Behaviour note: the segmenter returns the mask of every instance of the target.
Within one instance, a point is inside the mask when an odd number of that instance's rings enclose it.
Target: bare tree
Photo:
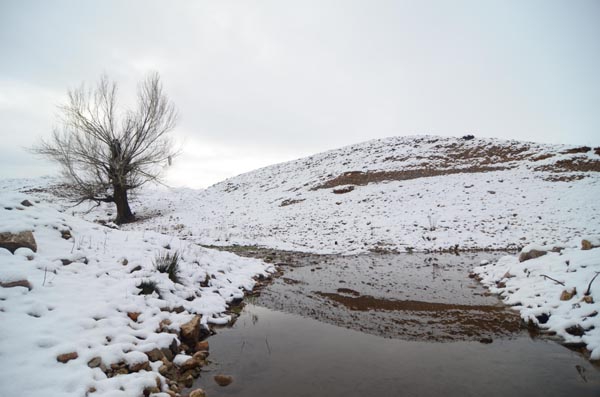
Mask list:
[[[117,84],[103,75],[94,89],[88,89],[83,85],[78,89],[69,91],[67,103],[59,107],[61,127],[54,130],[52,137],[33,149],[37,153],[56,161],[60,164],[63,173],[82,200],[89,199],[98,202],[115,202],[117,209],[116,224],[134,221],[134,216],[128,203],[128,191],[139,187],[149,181],[158,180],[164,168],[176,154],[168,134],[175,126],[178,115],[173,104],[163,92],[159,75],[155,73],[150,75],[138,85],[137,107],[118,114],[116,107]]]

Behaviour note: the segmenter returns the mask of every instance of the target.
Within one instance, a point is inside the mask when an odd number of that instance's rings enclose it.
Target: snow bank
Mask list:
[[[0,282],[4,284],[21,280],[27,280],[32,289],[20,286],[0,290],[0,396],[84,396],[88,390],[96,389],[95,396],[140,396],[144,388],[156,386],[156,377],[164,381],[155,363],[146,369],[110,378],[99,368],[90,368],[87,363],[98,356],[106,367],[122,361],[130,366],[147,361],[146,352],[156,348],[169,347],[175,335],[160,330],[168,319],[170,329],[176,330],[195,315],[202,315],[202,323],[221,323],[229,317],[222,315],[229,303],[254,287],[253,277],[260,275],[267,276],[273,269],[259,260],[240,258],[231,254],[204,249],[191,243],[149,231],[120,231],[87,222],[58,211],[44,202],[10,189],[10,182],[5,181],[0,194],[0,232],[32,231],[37,243],[37,252],[22,247],[13,254],[0,247]],[[156,271],[153,261],[159,252],[180,252],[180,283],[173,283],[167,275]],[[140,296],[138,287],[143,280],[156,282],[157,292]],[[76,353],[77,357],[62,363],[57,361],[58,355]],[[28,199],[34,206],[24,206],[20,203]],[[139,313],[136,322],[127,313]]]
[[[600,318],[598,301],[600,301],[600,277],[592,281],[600,271],[600,248],[582,250],[577,242],[572,242],[560,252],[548,252],[543,256],[521,262],[514,256],[504,256],[496,263],[475,268],[474,272],[479,275],[483,284],[489,287],[490,291],[503,297],[504,302],[520,312],[521,316],[525,321],[529,321],[543,329],[554,332],[569,344],[586,344],[592,360],[600,360]],[[543,249],[543,245],[528,248]]]

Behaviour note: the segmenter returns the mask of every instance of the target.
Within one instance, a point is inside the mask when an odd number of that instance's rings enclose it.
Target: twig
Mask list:
[[[47,267],[45,267],[44,276],[44,277],[43,281],[42,286],[45,286],[47,271]]]
[[[593,282],[600,273],[600,272],[596,272],[595,276],[593,277],[588,285],[588,287],[585,293],[584,294],[585,296],[589,296],[591,293],[591,287]]]
[[[265,337],[265,341],[268,351],[269,355],[271,355],[271,349],[269,345],[267,337]]]
[[[553,278],[543,274],[541,275],[539,276],[541,276],[551,280],[561,285],[565,286],[564,282],[559,281]]]

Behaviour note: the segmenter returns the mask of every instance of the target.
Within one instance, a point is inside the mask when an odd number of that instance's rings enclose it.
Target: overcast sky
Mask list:
[[[39,176],[53,171],[51,167],[22,150],[50,132],[56,123],[56,106],[65,101],[67,89],[79,86],[83,82],[94,83],[104,72],[119,83],[124,104],[135,91],[136,83],[150,71],[159,71],[166,91],[178,108],[181,117],[174,134],[184,151],[168,174],[171,185],[206,186],[233,175],[267,165],[366,140],[388,136],[422,134],[483,136],[557,143],[600,145],[600,0],[404,1],[47,1],[0,0],[0,177]]]

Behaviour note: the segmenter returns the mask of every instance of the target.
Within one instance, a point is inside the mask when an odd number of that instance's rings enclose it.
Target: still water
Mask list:
[[[372,255],[357,257],[305,258],[284,269],[284,275],[277,279],[246,307],[232,328],[224,328],[209,339],[212,361],[195,385],[204,388],[209,396],[508,396],[600,396],[600,371],[581,356],[546,338],[532,338],[512,310],[505,307],[467,275],[470,268],[481,261],[494,259],[488,253],[458,257],[447,255]],[[235,381],[227,387],[217,386],[211,379],[216,374],[232,375]]]

